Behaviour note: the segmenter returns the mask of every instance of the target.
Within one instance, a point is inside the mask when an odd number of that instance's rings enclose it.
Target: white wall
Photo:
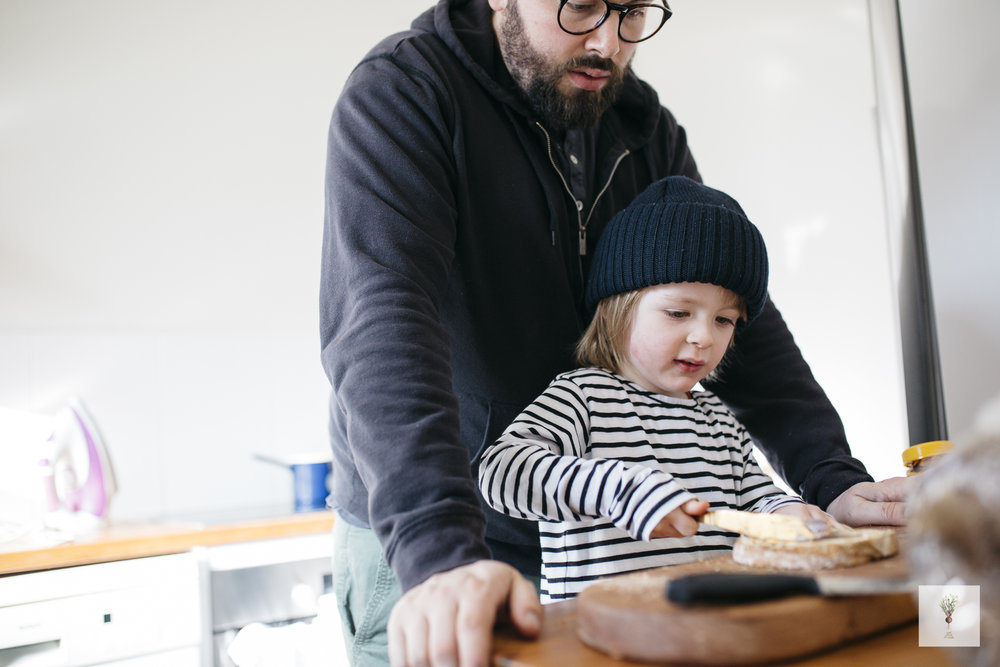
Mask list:
[[[372,35],[407,24],[400,12],[392,22],[372,3],[366,11],[341,12],[338,3],[304,0],[282,3],[235,0],[155,2],[151,0],[8,0],[0,5],[0,406],[51,413],[72,394],[81,395],[102,429],[115,463],[120,490],[112,509],[116,516],[172,515],[200,510],[291,503],[291,473],[254,459],[252,454],[326,450],[326,381],[319,364],[317,305],[326,132],[329,114],[344,77],[375,36],[357,36],[359,24]]]
[[[381,35],[405,26],[423,3],[391,0],[344,9],[332,2],[93,0],[6,0],[0,7],[0,406],[51,412],[71,394],[81,394],[101,425],[116,463],[121,491],[113,509],[117,516],[157,515],[290,501],[289,473],[253,459],[253,454],[324,450],[326,383],[319,365],[316,313],[326,122],[348,69]],[[897,473],[905,435],[895,313],[886,255],[865,2],[806,3],[795,0],[674,0],[675,16],[654,40],[641,47],[636,68],[656,85],[688,130],[705,180],[734,194],[764,231],[773,259],[773,292],[814,370],[844,415],[855,450],[879,477]],[[913,81],[914,93],[961,91],[988,108],[970,122],[967,108],[917,106],[917,127],[935,125],[919,146],[932,248],[932,267],[952,425],[957,428],[973,398],[951,401],[953,385],[975,387],[975,399],[998,374],[980,379],[976,369],[1000,365],[992,280],[966,281],[965,247],[947,234],[957,228],[982,257],[993,230],[984,215],[997,196],[985,190],[997,143],[995,86],[987,85],[986,64],[971,72],[956,66]],[[972,11],[948,13],[959,48],[943,49],[940,13],[924,2],[903,23],[928,46],[923,60],[910,52],[911,65],[925,68],[943,53],[968,60],[981,42],[996,65],[996,47],[985,41],[985,25],[996,25],[993,3],[981,0]],[[987,347],[988,360],[972,360],[971,343]],[[947,193],[962,191],[959,210]]]
[[[954,6],[957,11],[942,11],[942,4],[925,0],[902,0],[901,15],[908,64],[924,214],[948,423],[951,437],[960,439],[978,426],[986,402],[1000,398],[1000,226],[996,220],[1000,206],[1000,121],[1000,91],[996,74],[1000,61],[1000,45],[994,28],[1000,23],[1000,4],[993,0],[966,0]]]

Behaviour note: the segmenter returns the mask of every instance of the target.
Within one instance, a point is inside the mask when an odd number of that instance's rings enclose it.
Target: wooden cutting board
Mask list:
[[[596,582],[577,597],[577,634],[585,644],[615,657],[650,663],[724,664],[729,665],[762,663],[802,656],[914,621],[918,613],[915,597],[909,593],[839,597],[799,596],[746,604],[677,606],[664,597],[667,580],[684,575],[711,572],[769,572],[778,571],[734,563],[731,554],[698,562],[632,573]],[[902,553],[885,559],[843,569],[822,570],[823,576],[841,576],[907,579],[907,562]]]

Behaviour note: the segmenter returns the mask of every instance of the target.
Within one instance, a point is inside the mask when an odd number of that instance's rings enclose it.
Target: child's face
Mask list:
[[[628,356],[620,374],[649,391],[669,396],[682,398],[717,366],[723,357],[735,332],[735,326],[741,314],[738,297],[727,289],[714,285],[699,283],[677,283],[647,287],[637,301],[627,344]]]

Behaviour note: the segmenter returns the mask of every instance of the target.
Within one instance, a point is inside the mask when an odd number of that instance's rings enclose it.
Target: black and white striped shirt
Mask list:
[[[559,375],[483,454],[478,481],[487,502],[494,508],[515,517],[538,520],[542,553],[542,598],[545,602],[572,597],[597,578],[612,574],[696,560],[731,548],[735,535],[702,525],[694,537],[650,539],[649,535],[665,515],[692,498],[708,501],[712,510],[726,508],[766,512],[799,499],[783,494],[753,460],[751,437],[719,398],[707,391],[694,392],[692,399],[679,399],[648,392],[633,383],[603,369],[584,368]]]

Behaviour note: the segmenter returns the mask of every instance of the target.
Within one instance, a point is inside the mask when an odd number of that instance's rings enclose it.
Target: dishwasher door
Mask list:
[[[320,597],[332,591],[332,534],[316,534],[204,548],[198,550],[202,571],[205,609],[202,617],[209,620],[204,624],[203,665],[214,667],[236,667],[228,654],[229,646],[241,629],[254,623],[272,627],[313,622],[319,611]]]

